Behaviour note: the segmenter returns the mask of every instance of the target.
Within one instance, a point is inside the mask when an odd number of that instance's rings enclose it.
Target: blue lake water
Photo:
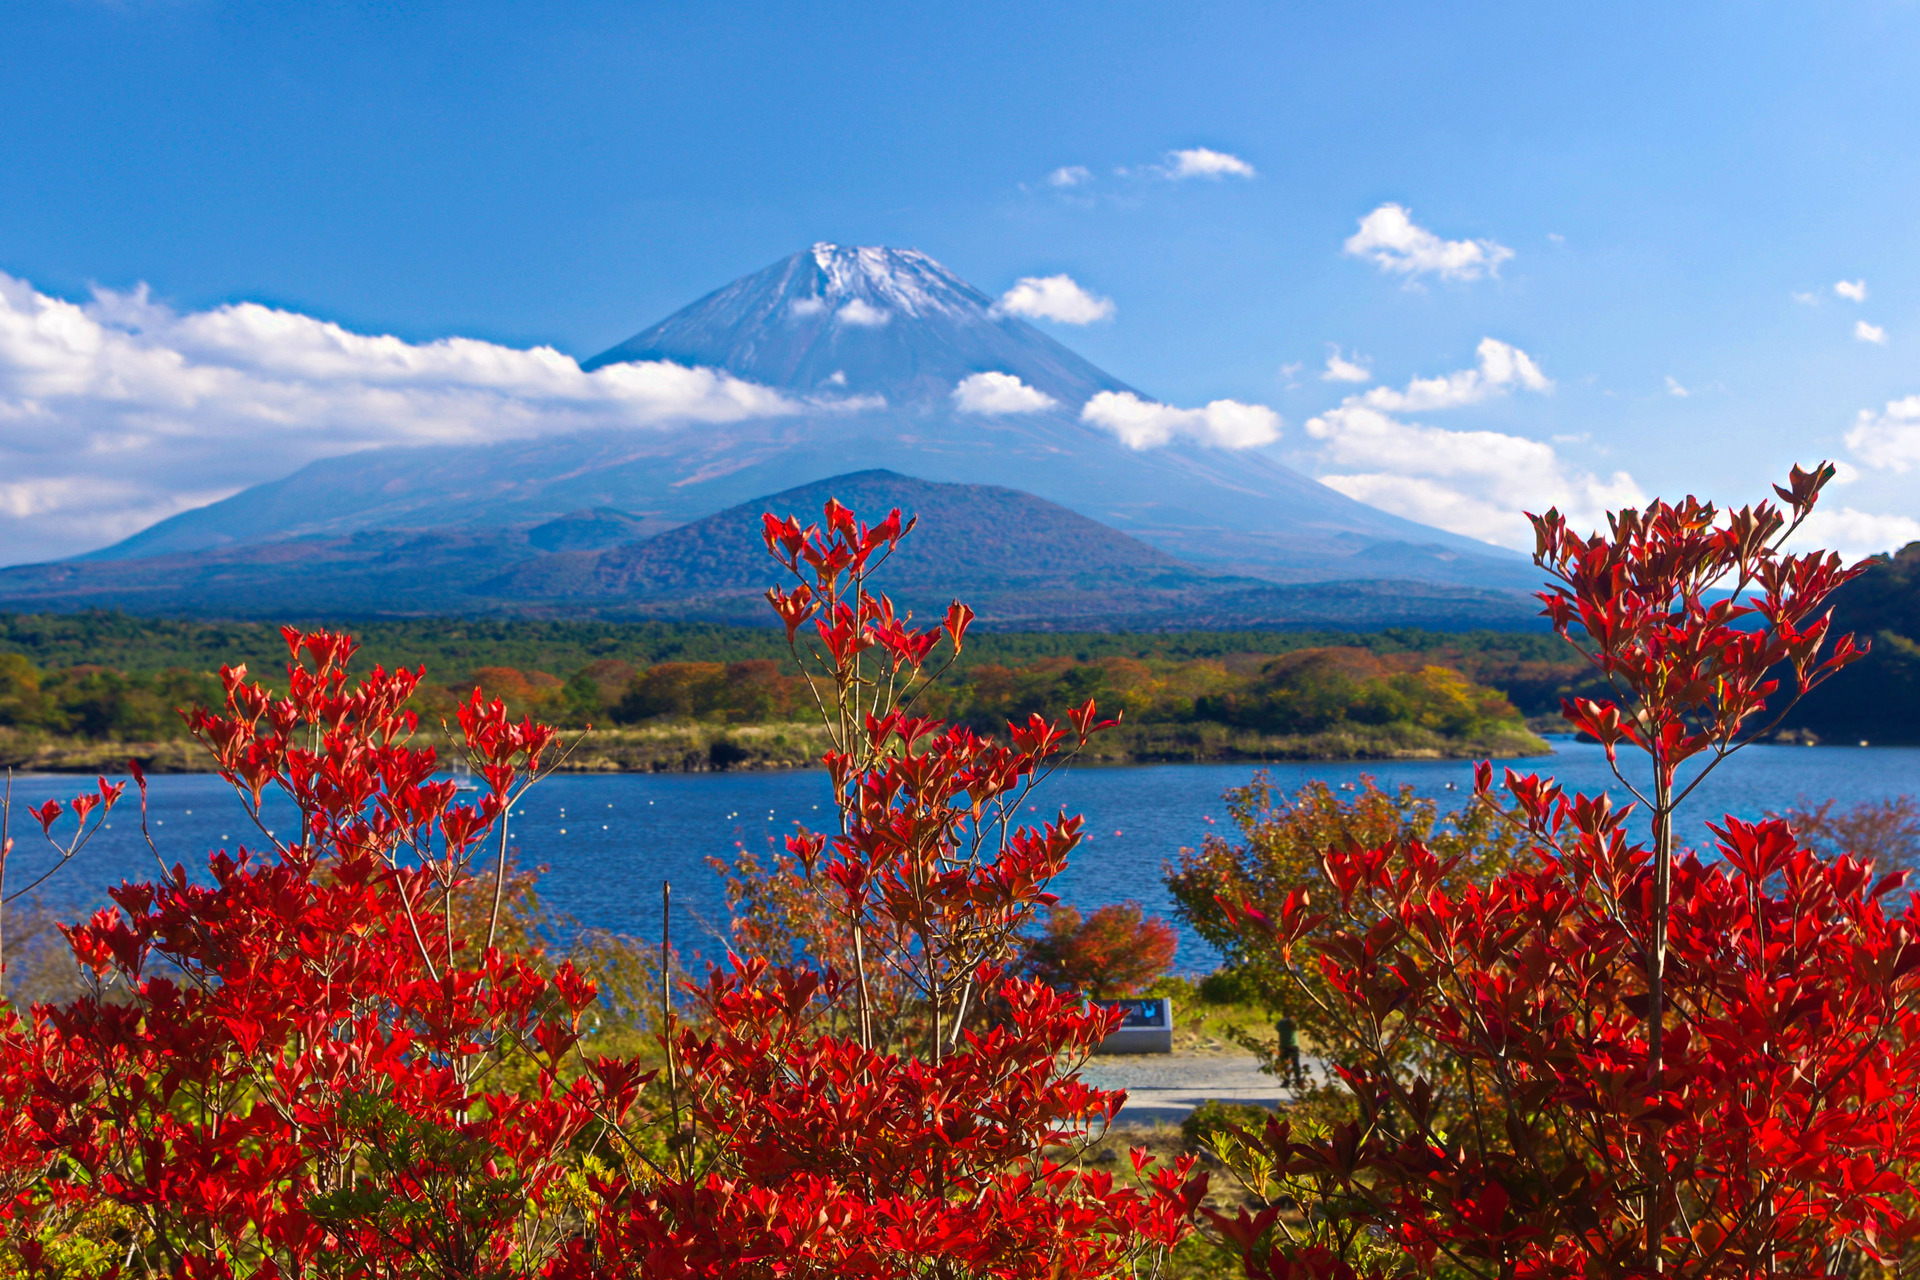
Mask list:
[[[658,937],[662,879],[674,882],[677,943],[715,955],[726,917],[719,881],[704,860],[742,847],[765,848],[799,823],[830,828],[824,772],[566,775],[541,782],[515,813],[511,841],[524,863],[549,866],[542,890],[550,903],[588,925]],[[1085,909],[1130,898],[1170,915],[1162,865],[1212,832],[1234,834],[1221,796],[1265,766],[1280,789],[1318,778],[1337,784],[1372,774],[1384,787],[1406,784],[1449,805],[1464,801],[1472,783],[1471,762],[1380,762],[1091,767],[1058,773],[1035,797],[1034,819],[1065,809],[1086,814],[1090,837],[1054,888],[1065,899]],[[1700,824],[1728,812],[1750,819],[1797,802],[1836,798],[1841,805],[1920,792],[1920,748],[1755,746],[1724,763],[1695,793],[1683,818],[1696,839],[1705,837]],[[207,851],[252,842],[251,828],[227,786],[212,775],[175,775],[150,779],[152,830],[167,861],[203,866]],[[106,884],[151,876],[155,862],[138,835],[137,808],[131,793],[111,825],[47,886],[49,897],[78,907],[97,903]],[[26,882],[44,865],[37,829],[22,804],[74,795],[78,778],[17,776],[13,832],[20,846],[8,871],[8,889]],[[1626,799],[1596,746],[1562,740],[1553,755],[1509,762],[1521,771],[1551,774],[1569,788]],[[1209,969],[1216,958],[1206,946],[1183,932],[1178,965],[1187,970]]]

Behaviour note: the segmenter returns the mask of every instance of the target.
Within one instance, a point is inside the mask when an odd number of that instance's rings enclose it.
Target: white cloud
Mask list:
[[[1865,302],[1867,295],[1867,288],[1864,279],[1850,281],[1842,280],[1833,284],[1833,291],[1837,296],[1856,302]]]
[[[1161,172],[1168,178],[1175,181],[1198,177],[1217,180],[1229,176],[1248,178],[1257,176],[1253,166],[1236,156],[1202,147],[1171,151]]]
[[[660,363],[614,365],[589,373],[553,348],[516,349],[459,337],[424,343],[352,332],[329,322],[249,303],[182,315],[152,302],[143,288],[127,294],[104,292],[82,305],[41,294],[25,282],[0,274],[0,559],[12,562],[68,555],[125,536],[160,518],[291,471],[316,458],[387,444],[473,443],[600,427],[646,428],[688,422],[718,422],[789,413],[801,406],[774,391],[712,370]]]
[[[1556,506],[1584,527],[1601,527],[1607,510],[1644,500],[1630,475],[1622,470],[1604,478],[1568,464],[1550,444],[1493,431],[1458,431],[1404,422],[1364,406],[1340,407],[1306,423],[1307,434],[1323,443],[1322,463],[1340,469],[1320,476],[1321,481],[1351,497],[1425,523],[1490,542],[1522,549],[1531,545],[1531,530],[1522,513]]]
[[[1365,364],[1358,361],[1350,361],[1344,358],[1340,348],[1336,346],[1331,349],[1321,379],[1327,381],[1358,383],[1364,383],[1372,380],[1372,374]]]
[[[1051,396],[1025,383],[1015,375],[996,371],[975,373],[962,380],[951,393],[956,405],[961,411],[980,414],[1005,414],[1035,412],[1055,407],[1058,402]]]
[[[1920,539],[1920,521],[1907,516],[1871,514],[1848,507],[1832,509],[1823,504],[1817,507],[1792,538],[1790,549],[1800,554],[1816,550],[1837,551],[1849,562],[1898,549]]]
[[[1412,380],[1404,391],[1381,388],[1355,395],[1305,424],[1307,435],[1319,443],[1320,481],[1352,497],[1414,519],[1489,542],[1521,548],[1531,546],[1531,532],[1523,513],[1557,506],[1580,524],[1598,527],[1607,509],[1642,500],[1637,486],[1625,471],[1604,478],[1569,464],[1551,444],[1494,431],[1445,429],[1401,420],[1392,414],[1459,408],[1519,389],[1545,393],[1554,386],[1529,356],[1508,344],[1487,338],[1478,346],[1479,365],[1444,377]]]
[[[1873,325],[1863,320],[1858,320],[1854,328],[1854,335],[1857,340],[1880,345],[1884,345],[1888,339],[1884,327]]]
[[[1441,377],[1412,379],[1404,391],[1383,387],[1364,392],[1363,401],[1368,407],[1389,412],[1420,412],[1453,408],[1480,402],[1518,387],[1535,391],[1550,391],[1554,385],[1524,351],[1488,336],[1478,344],[1479,365],[1472,369],[1458,371]]]
[[[1092,181],[1093,176],[1090,170],[1083,166],[1061,166],[1050,173],[1047,178],[1048,184],[1056,188],[1065,189],[1080,186]]]
[[[1818,297],[1814,292],[1793,291],[1790,296],[1797,303],[1809,306],[1816,306],[1820,303]]]
[[[1846,433],[1845,444],[1869,468],[1903,473],[1920,462],[1920,395],[1911,395],[1901,399],[1888,401],[1882,411],[1860,410],[1854,426]]]
[[[1268,407],[1218,399],[1199,409],[1183,409],[1143,399],[1130,392],[1101,392],[1092,397],[1082,409],[1082,420],[1111,432],[1127,445],[1136,450],[1163,446],[1182,439],[1221,448],[1238,449],[1271,443],[1279,438],[1282,419]]]
[[[1690,390],[1681,384],[1672,375],[1667,375],[1665,380],[1669,396],[1685,398],[1691,395]]]
[[[1410,210],[1396,203],[1383,204],[1360,220],[1358,231],[1344,243],[1344,252],[1352,256],[1369,258],[1385,271],[1414,277],[1431,273],[1442,279],[1466,281],[1497,274],[1500,265],[1514,256],[1512,250],[1491,240],[1445,240],[1412,222]]]
[[[883,308],[878,307],[856,296],[839,308],[836,317],[841,323],[861,327],[880,327],[890,322],[893,313]]]
[[[819,315],[825,312],[827,305],[825,298],[816,296],[796,299],[789,306],[789,310],[792,315],[805,318]]]
[[[1003,313],[1050,320],[1067,324],[1084,325],[1111,317],[1115,310],[1113,300],[1090,293],[1064,273],[1055,276],[1022,278],[1000,298],[997,309]]]

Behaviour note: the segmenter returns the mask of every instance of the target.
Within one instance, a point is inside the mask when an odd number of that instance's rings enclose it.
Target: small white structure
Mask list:
[[[1168,1054],[1172,1053],[1173,1011],[1172,1000],[1162,997],[1096,1000],[1092,1004],[1108,1009],[1119,1008],[1126,1010],[1125,1020],[1097,1046],[1094,1052],[1101,1054]]]

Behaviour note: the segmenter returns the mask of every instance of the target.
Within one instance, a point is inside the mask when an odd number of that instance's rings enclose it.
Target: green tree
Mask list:
[[[1336,896],[1323,867],[1328,850],[1395,847],[1421,841],[1444,861],[1454,861],[1449,884],[1487,883],[1508,867],[1521,842],[1519,831],[1500,814],[1474,802],[1445,814],[1435,800],[1418,796],[1410,785],[1388,792],[1366,777],[1347,795],[1323,781],[1312,781],[1289,795],[1276,793],[1269,775],[1261,771],[1247,786],[1226,792],[1227,805],[1242,842],[1210,834],[1198,850],[1184,850],[1167,869],[1166,882],[1176,902],[1175,914],[1223,955],[1239,989],[1252,992],[1267,1008],[1292,1020],[1320,1055],[1342,1062],[1359,1051],[1349,1020],[1330,998],[1314,954],[1326,937],[1310,933],[1295,950],[1292,975],[1282,969],[1278,956],[1235,925],[1221,901],[1243,903],[1277,916],[1291,891],[1304,890],[1316,901]],[[1406,1052],[1419,1057],[1425,1051],[1410,1041]],[[1272,1046],[1256,1046],[1270,1056]]]

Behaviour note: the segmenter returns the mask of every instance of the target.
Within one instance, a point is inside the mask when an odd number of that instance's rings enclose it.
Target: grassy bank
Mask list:
[[[1364,726],[1351,724],[1312,734],[1277,734],[1239,729],[1217,723],[1124,725],[1094,740],[1082,756],[1083,762],[1110,764],[1169,763],[1201,763],[1479,758],[1545,754],[1551,750],[1546,741],[1517,724],[1502,724],[1468,736],[1451,736],[1413,725]]]
[[[210,759],[198,743],[182,738],[151,740],[94,739],[0,726],[0,767],[23,773],[124,774],[129,759],[138,759],[149,773],[200,772],[210,770]]]
[[[827,744],[823,727],[806,724],[732,725],[683,723],[566,732],[565,739],[576,744],[561,767],[564,772],[696,772],[732,769],[767,770],[816,766]],[[138,759],[148,773],[206,772],[212,767],[209,755],[195,742],[184,737],[155,740],[92,739],[0,727],[0,767],[27,773],[123,773],[128,759]],[[421,741],[438,747],[448,759],[457,758],[440,734],[422,732]]]
[[[1209,724],[1124,726],[1097,737],[1080,759],[1085,764],[1205,763],[1486,758],[1547,753],[1547,742],[1514,725],[1464,740],[1409,726],[1353,727],[1313,734],[1272,735]],[[561,768],[566,772],[690,772],[814,768],[828,744],[823,727],[802,722],[743,725],[680,722],[568,732],[567,739],[578,742]],[[207,754],[192,740],[96,740],[0,727],[0,767],[26,773],[118,773],[132,757],[151,773],[203,772],[211,767]]]

